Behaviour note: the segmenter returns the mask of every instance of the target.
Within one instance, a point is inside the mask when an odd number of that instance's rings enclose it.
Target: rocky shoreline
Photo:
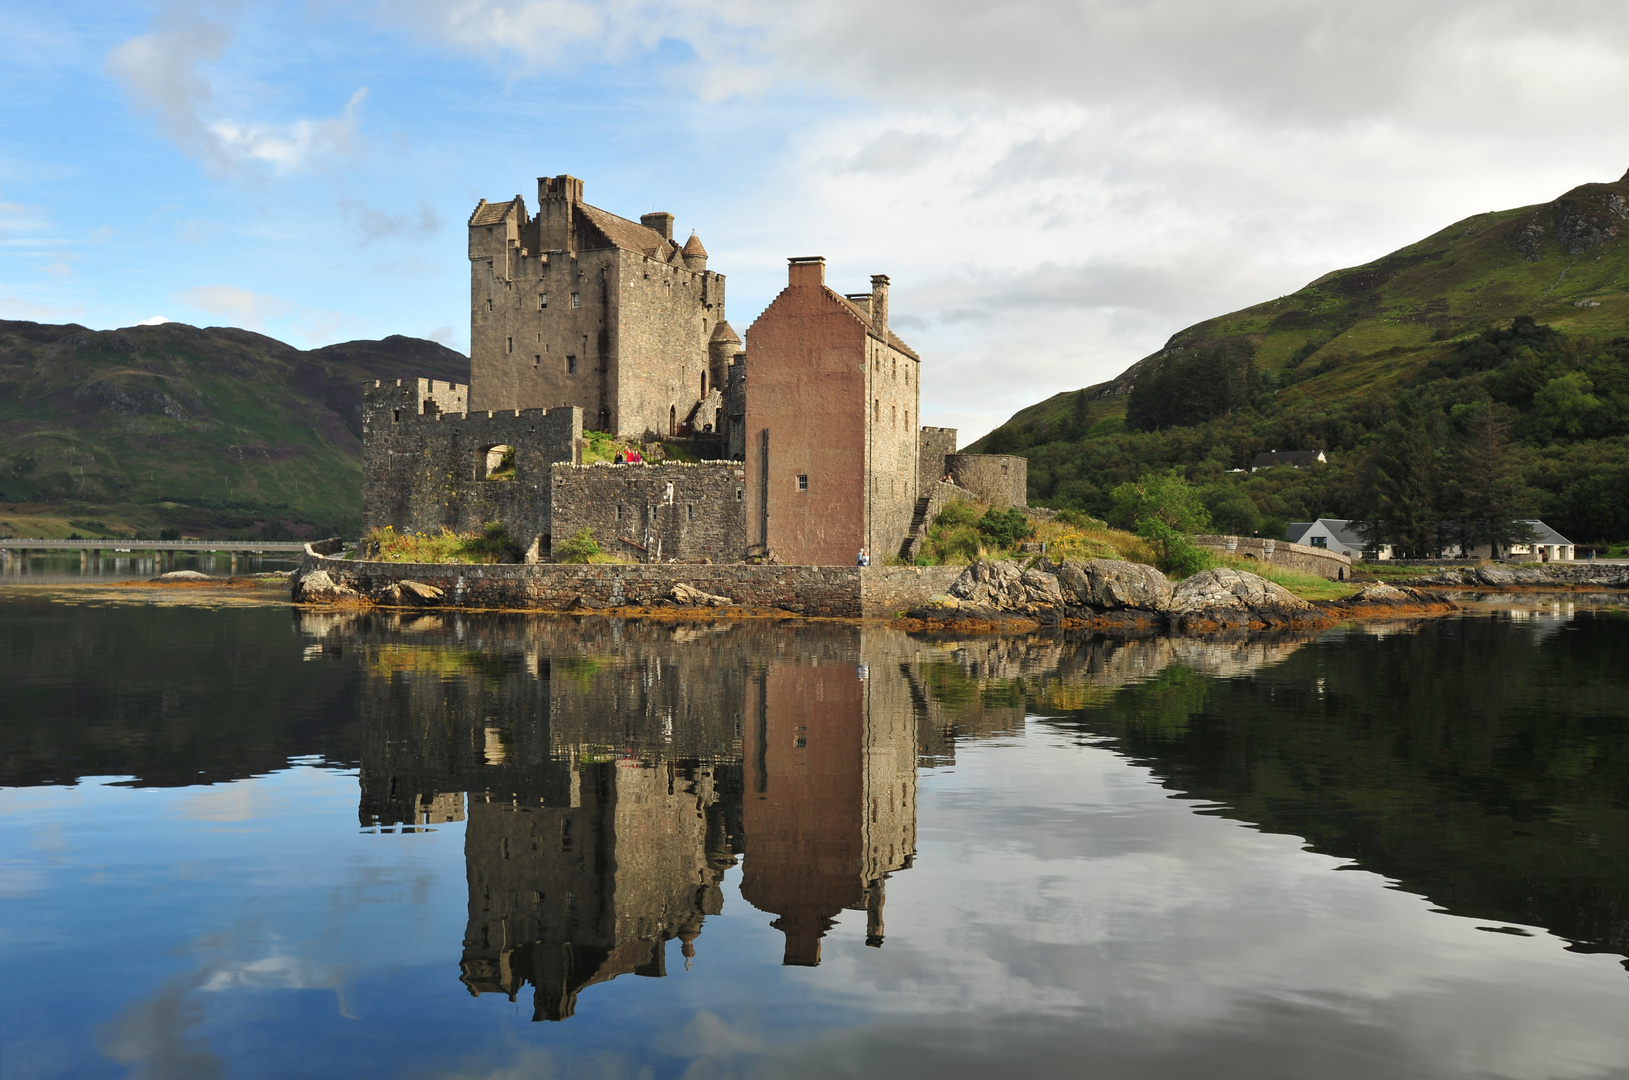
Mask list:
[[[1459,608],[1444,597],[1412,588],[1375,583],[1340,601],[1309,602],[1252,573],[1224,567],[1203,571],[1173,585],[1153,566],[1115,560],[1053,563],[1045,557],[1026,567],[1012,561],[982,562],[968,568],[944,594],[904,614],[901,626],[926,629],[1019,631],[1044,626],[1099,629],[1163,630],[1189,634],[1241,629],[1256,630],[1317,628],[1350,618],[1398,617],[1448,614]]]

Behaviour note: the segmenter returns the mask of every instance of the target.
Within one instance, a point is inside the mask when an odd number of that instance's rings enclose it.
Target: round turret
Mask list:
[[[696,271],[706,270],[707,254],[697,235],[693,231],[690,237],[681,250],[681,255],[686,268]]]

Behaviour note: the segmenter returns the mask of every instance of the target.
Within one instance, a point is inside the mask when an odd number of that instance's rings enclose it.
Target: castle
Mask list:
[[[527,561],[550,561],[555,544],[588,529],[603,550],[645,562],[736,562],[753,559],[812,565],[850,564],[864,548],[878,564],[891,555],[913,558],[938,507],[957,496],[997,506],[1025,506],[1025,459],[955,454],[955,429],[919,427],[921,360],[889,327],[889,277],[874,274],[869,292],[839,294],[826,285],[824,258],[791,258],[787,285],[747,330],[745,346],[725,317],[725,284],[694,232],[682,246],[673,236],[674,215],[659,211],[631,221],[585,203],[583,181],[566,175],[538,179],[537,214],[530,216],[524,199],[478,204],[468,222],[471,275],[471,380],[468,387],[419,379],[375,384],[364,392],[364,525],[416,532],[473,531],[498,521],[527,548]],[[704,459],[698,463],[582,464],[585,425],[626,441],[680,441]]]

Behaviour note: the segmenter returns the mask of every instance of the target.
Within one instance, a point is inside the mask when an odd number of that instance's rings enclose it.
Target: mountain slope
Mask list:
[[[175,527],[188,535],[285,537],[359,528],[361,489],[361,396],[365,380],[423,377],[467,382],[468,358],[432,342],[396,336],[303,351],[269,337],[233,328],[201,328],[175,323],[98,332],[79,327],[0,321],[0,535],[128,535]]]
[[[1164,347],[1108,382],[1053,397],[1021,410],[972,449],[1026,454],[1031,460],[1032,495],[1041,502],[1095,509],[1103,504],[1104,484],[1173,465],[1214,483],[1214,472],[1246,466],[1260,450],[1323,449],[1350,462],[1406,400],[1440,416],[1488,399],[1515,410],[1516,454],[1538,512],[1562,514],[1562,491],[1595,471],[1629,462],[1621,423],[1596,423],[1585,436],[1565,425],[1527,423],[1536,395],[1500,397],[1499,374],[1462,363],[1486,333],[1527,315],[1560,333],[1533,346],[1543,353],[1546,379],[1563,379],[1611,413],[1625,365],[1615,340],[1629,336],[1629,180],[1580,186],[1547,204],[1476,215],[1368,264],[1327,274],[1293,294],[1202,322],[1176,333]],[[1264,516],[1347,515],[1353,495],[1332,481],[1296,502],[1253,497]],[[1237,400],[1220,400],[1216,372],[1232,372],[1245,382]],[[1507,369],[1524,347],[1505,344]]]

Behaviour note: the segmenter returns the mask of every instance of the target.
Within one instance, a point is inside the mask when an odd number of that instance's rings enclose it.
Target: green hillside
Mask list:
[[[1033,501],[1105,514],[1111,487],[1151,471],[1175,467],[1203,486],[1220,525],[1260,524],[1316,516],[1365,517],[1384,451],[1413,439],[1430,467],[1440,513],[1452,513],[1457,467],[1472,429],[1498,432],[1524,507],[1584,544],[1629,536],[1629,236],[1629,182],[1586,184],[1547,204],[1474,216],[1364,266],[1331,272],[1291,295],[1193,325],[1112,381],[1047,399],[1020,411],[973,448],[1028,456]],[[1330,464],[1309,470],[1276,469],[1240,476],[1258,452],[1276,450],[1324,449]]]
[[[202,328],[176,323],[99,332],[79,327],[0,321],[0,536],[157,536],[166,529],[197,537],[279,539],[359,530],[361,506],[361,400],[364,381],[380,378],[423,377],[468,382],[468,358],[432,342],[396,336],[303,351],[263,335],[230,328]]]

